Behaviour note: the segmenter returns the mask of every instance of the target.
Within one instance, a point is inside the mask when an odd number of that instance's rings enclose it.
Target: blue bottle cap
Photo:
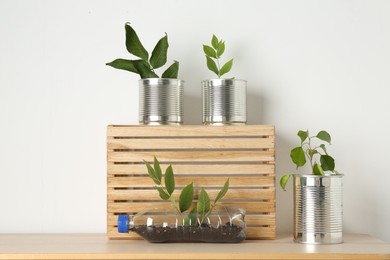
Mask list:
[[[129,219],[128,215],[118,215],[118,232],[121,233],[128,233],[128,229]]]

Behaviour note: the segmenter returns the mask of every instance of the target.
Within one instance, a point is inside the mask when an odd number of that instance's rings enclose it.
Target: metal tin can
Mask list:
[[[294,240],[299,243],[316,244],[337,244],[343,242],[343,225],[342,218],[343,217],[342,180],[343,174],[335,174],[326,176],[310,175],[300,175],[296,174],[294,177]]]
[[[247,83],[245,80],[235,79],[212,79],[208,80],[202,81],[202,99],[203,121],[203,125],[241,125],[246,124],[246,89]]]
[[[183,103],[184,81],[176,79],[155,78],[139,79],[139,123],[146,125],[179,125],[183,124],[183,118],[184,110]]]

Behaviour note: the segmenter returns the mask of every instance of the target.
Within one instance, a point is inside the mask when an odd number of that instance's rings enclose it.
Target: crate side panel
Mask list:
[[[206,187],[211,199],[216,196],[229,176],[231,187],[221,203],[225,205],[245,207],[247,213],[246,218],[248,239],[275,239],[275,139],[273,126],[238,126],[220,127],[198,126],[109,126],[107,137],[107,234],[109,239],[138,239],[138,235],[130,234],[119,234],[116,230],[116,219],[118,214],[129,213],[136,213],[147,206],[170,206],[170,204],[160,199],[149,178],[143,160],[152,161],[156,155],[163,169],[172,164],[177,182],[177,189],[173,195],[177,199],[183,186],[189,182],[194,181],[197,198],[200,186]]]

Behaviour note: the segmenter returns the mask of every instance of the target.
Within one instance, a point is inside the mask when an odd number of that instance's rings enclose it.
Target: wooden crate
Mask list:
[[[137,213],[145,207],[159,205],[166,205],[170,203],[161,200],[157,191],[153,189],[154,183],[148,176],[147,169],[142,160],[152,162],[154,156],[158,157],[164,173],[166,167],[171,164],[173,168],[177,187],[174,195],[178,197],[183,186],[193,181],[197,194],[201,186],[206,188],[211,198],[214,198],[228,177],[230,177],[230,189],[221,202],[225,204],[243,207],[247,212],[246,218],[248,239],[275,239],[275,141],[274,126],[266,125],[220,126],[143,126],[109,125],[107,133],[107,234],[110,239],[133,239],[139,236],[135,234],[119,234],[116,227],[117,215],[125,213],[132,214]]]

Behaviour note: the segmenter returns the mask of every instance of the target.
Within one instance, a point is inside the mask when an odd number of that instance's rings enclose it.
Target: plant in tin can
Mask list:
[[[297,134],[301,140],[301,144],[290,151],[290,156],[297,169],[304,166],[308,162],[309,162],[312,174],[323,176],[327,174],[324,172],[338,173],[335,170],[335,162],[334,158],[329,155],[327,151],[326,146],[331,144],[331,137],[328,132],[323,130],[317,133],[318,134],[311,137],[308,130],[306,131],[299,130]],[[288,173],[282,176],[280,180],[280,184],[283,189],[286,190],[286,186],[291,175],[292,174]]]
[[[216,206],[218,201],[220,201],[226,194],[229,188],[229,177],[226,181],[224,185],[212,203],[208,194],[204,188],[201,189],[197,203],[194,207],[193,205],[194,193],[193,183],[189,184],[182,189],[178,202],[174,199],[173,193],[175,190],[175,180],[172,165],[168,166],[164,175],[164,184],[162,180],[162,171],[158,159],[154,157],[153,167],[150,163],[144,160],[150,177],[156,185],[155,187],[159,193],[160,198],[171,202],[174,208],[180,216],[184,212],[189,210],[189,214],[184,219],[186,225],[193,225],[197,223],[201,226]]]
[[[167,53],[169,45],[168,42],[168,36],[167,34],[159,40],[153,50],[151,56],[142,44],[137,34],[134,29],[130,26],[130,22],[125,24],[126,38],[126,47],[128,52],[139,58],[131,60],[127,59],[117,59],[113,61],[105,64],[114,68],[128,71],[139,74],[142,79],[147,78],[159,78],[155,71],[156,69],[160,68],[166,64],[167,60]],[[176,79],[178,75],[179,65],[179,61],[174,61],[172,65],[165,70],[162,74],[161,78],[172,78]]]
[[[221,67],[220,64],[219,60],[224,52],[225,50],[225,43],[223,40],[219,40],[214,34],[212,37],[211,43],[211,47],[210,45],[203,45],[203,50],[205,54],[206,58],[207,64],[208,69],[215,73],[218,77],[219,78],[223,75],[227,73],[231,70],[233,63],[233,59],[231,59],[227,62]]]

